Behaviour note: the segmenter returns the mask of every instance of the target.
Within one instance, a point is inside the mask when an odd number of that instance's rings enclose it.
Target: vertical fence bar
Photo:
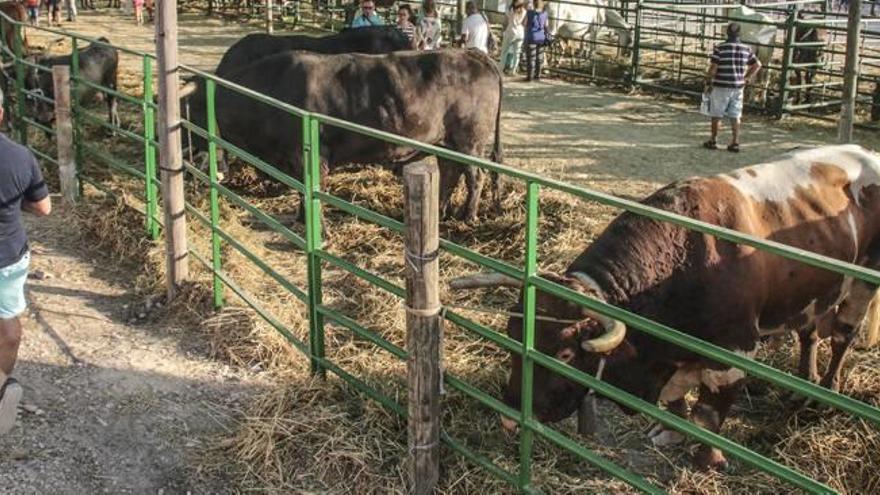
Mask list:
[[[642,4],[642,0],[636,0],[636,7],[634,26],[632,59],[629,85],[630,89],[634,89],[638,86],[640,57],[641,53],[640,47],[641,41],[641,26],[643,21]]]
[[[530,354],[534,349],[535,334],[536,289],[529,281],[530,277],[535,276],[537,271],[537,248],[539,205],[539,184],[530,181],[527,185],[527,210],[524,278],[524,308],[522,348],[521,414],[524,423],[521,428],[520,441],[520,464],[519,481],[521,490],[526,491],[530,489],[531,481],[531,467],[534,433],[525,423],[533,418],[533,393],[534,361]]]
[[[852,0],[849,8],[847,28],[846,49],[844,68],[844,83],[838,133],[838,143],[851,143],[853,139],[853,130],[858,92],[858,79],[860,51],[859,46],[861,27],[861,16],[862,0]]]
[[[78,38],[71,38],[72,45],[71,60],[71,76],[70,80],[71,92],[71,115],[73,126],[75,149],[75,158],[78,176],[82,176],[84,164],[84,155],[82,145],[83,138],[81,124],[79,117],[80,109],[79,110],[78,85],[78,81],[80,69],[79,64]],[[79,180],[80,196],[83,194],[83,187],[84,181]]]
[[[28,129],[27,124],[24,119],[25,113],[25,100],[23,91],[25,84],[25,67],[22,62],[23,56],[23,36],[21,24],[14,24],[14,49],[16,80],[16,102],[17,124],[19,135],[19,142],[23,145],[27,146],[27,139]]]
[[[779,101],[777,105],[777,118],[783,118],[787,104],[789,88],[789,81],[794,49],[794,44],[796,41],[796,31],[798,6],[794,5],[786,21],[785,34],[785,42],[783,52],[782,65],[780,77]]]
[[[221,248],[221,240],[218,232],[219,224],[219,197],[217,187],[218,182],[217,159],[217,146],[213,138],[217,135],[216,112],[215,104],[216,84],[214,80],[206,79],[207,119],[209,167],[210,189],[210,210],[212,253],[213,291],[213,300],[215,309],[222,308],[224,300],[223,295],[224,285],[218,273],[222,270]]]
[[[440,458],[440,390],[442,378],[441,347],[441,327],[439,289],[439,173],[436,163],[421,161],[404,167],[404,201],[405,245],[407,350],[410,355],[407,362],[409,474],[413,495],[425,495],[432,493],[439,478]]]
[[[155,114],[152,105],[154,98],[152,60],[144,54],[143,59],[143,93],[144,137],[145,141],[144,148],[144,169],[146,178],[145,183],[146,213],[147,212],[145,224],[147,234],[151,240],[157,240],[159,236],[158,213],[158,193],[156,185],[156,150],[154,145],[155,137]]]
[[[302,118],[303,146],[303,159],[305,194],[301,207],[305,208],[309,308],[310,352],[312,357],[311,372],[324,376],[325,371],[317,360],[324,357],[324,320],[317,308],[322,304],[322,288],[321,261],[317,254],[321,247],[321,233],[322,215],[320,202],[313,194],[320,191],[321,177],[319,122],[310,115],[306,115]]]

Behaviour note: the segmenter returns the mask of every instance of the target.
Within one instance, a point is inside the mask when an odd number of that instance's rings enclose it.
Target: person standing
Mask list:
[[[743,91],[745,86],[761,68],[761,64],[750,47],[740,41],[741,26],[737,23],[730,23],[726,30],[727,40],[715,47],[710,58],[710,66],[707,77],[705,92],[708,96],[708,113],[711,118],[711,138],[702,145],[708,149],[717,149],[717,139],[721,119],[726,118],[730,121],[732,130],[732,139],[726,150],[733,152],[740,152],[739,137],[743,104]]]
[[[28,20],[31,25],[35,26],[39,26],[39,16],[40,0],[25,0],[25,5],[28,16]]]
[[[403,4],[398,8],[397,19],[397,27],[407,38],[414,49],[416,48],[415,44],[416,40],[415,41],[416,28],[413,22],[414,18],[414,14],[411,8],[408,4]]]
[[[51,212],[51,201],[39,166],[33,154],[25,147],[14,142],[0,133],[0,434],[5,434],[13,427],[17,414],[17,408],[22,396],[22,387],[11,375],[16,362],[22,331],[19,316],[27,309],[24,289],[30,258],[25,229],[21,219],[22,209],[43,217]],[[0,123],[4,118],[2,106],[3,94],[0,90]]]
[[[67,12],[67,22],[75,22],[78,14],[76,0],[65,0],[65,8]]]
[[[512,75],[516,73],[518,69],[521,49],[525,36],[526,10],[524,0],[514,0],[511,4],[509,10],[505,14],[500,61],[503,70],[505,74]]]
[[[541,68],[544,46],[547,39],[548,14],[544,10],[544,4],[543,0],[534,0],[534,8],[526,13],[525,45],[526,49],[527,75],[527,81],[540,80],[541,76]]]
[[[422,11],[417,23],[417,48],[420,50],[433,50],[440,49],[442,38],[442,26],[439,13],[436,7],[434,0],[425,0],[422,7]]]
[[[361,14],[355,17],[352,22],[350,28],[357,28],[373,26],[380,26],[384,25],[382,18],[375,12],[375,4],[373,0],[363,0],[361,4]]]
[[[144,4],[144,0],[133,0],[135,19],[137,25],[139,26],[143,25],[144,20],[143,15]]]
[[[479,11],[474,1],[470,0],[466,3],[466,12],[468,16],[464,21],[462,25],[462,31],[460,40],[461,44],[467,48],[476,48],[488,54],[488,48],[489,26],[488,21]]]

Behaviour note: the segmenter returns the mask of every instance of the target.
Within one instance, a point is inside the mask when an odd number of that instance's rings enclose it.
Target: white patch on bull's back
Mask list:
[[[880,158],[857,145],[834,145],[794,151],[781,156],[770,162],[737,170],[721,176],[727,182],[734,186],[744,195],[757,201],[785,202],[792,197],[799,188],[808,188],[813,181],[811,170],[814,164],[818,163],[834,165],[846,173],[850,182],[850,191],[857,205],[862,188],[880,184]],[[754,171],[754,175],[750,174],[748,170]]]

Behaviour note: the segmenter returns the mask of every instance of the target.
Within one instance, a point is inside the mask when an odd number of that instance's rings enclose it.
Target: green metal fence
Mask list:
[[[525,285],[524,333],[520,343],[449,308],[442,313],[446,321],[523,358],[522,407],[515,411],[488,393],[468,383],[467,377],[446,373],[445,384],[487,408],[516,420],[520,425],[518,470],[511,472],[447,433],[442,433],[443,444],[524,493],[541,490],[532,483],[532,462],[535,438],[544,439],[643,492],[660,494],[663,490],[640,475],[596,453],[554,427],[538,422],[532,411],[533,371],[538,364],[703,443],[716,447],[751,466],[811,493],[833,493],[826,484],[633,396],[534,349],[536,290],[552,294],[626,323],[628,327],[743,371],[750,375],[835,408],[880,428],[880,409],[829,390],[622,309],[588,297],[540,277],[537,273],[540,205],[539,200],[544,191],[554,191],[670,223],[875,284],[880,284],[880,272],[726,229],[606,194],[542,177],[535,174],[300,109],[184,65],[183,69],[206,81],[207,129],[184,120],[183,127],[209,141],[207,173],[188,163],[185,170],[208,192],[210,212],[205,214],[189,201],[186,208],[190,218],[210,231],[210,254],[204,255],[191,248],[190,253],[212,276],[215,307],[223,306],[228,289],[279,332],[310,361],[312,371],[320,375],[329,371],[397,415],[406,416],[406,407],[327,357],[324,339],[326,322],[330,321],[404,361],[406,351],[324,302],[322,269],[328,266],[343,270],[396,297],[404,298],[404,289],[388,279],[334,255],[323,247],[322,208],[329,207],[400,234],[404,228],[401,222],[321,190],[320,126],[332,126],[417,150],[427,154],[498,173],[526,186],[524,262],[521,266],[490,258],[448,239],[441,239],[441,249],[449,256],[459,257],[481,267],[521,279]],[[304,166],[303,181],[280,173],[274,166],[225,141],[217,132],[215,103],[216,91],[221,86],[284,111],[301,122]],[[139,97],[117,92],[119,97],[139,106],[143,112],[144,132],[136,133],[120,128],[113,129],[143,149],[144,169],[136,169],[98,150],[87,134],[88,110],[77,104],[74,112],[79,164],[97,160],[142,182],[147,234],[155,238],[159,230],[152,92],[152,55],[125,51],[143,59],[143,92]],[[306,225],[302,236],[218,181],[218,152],[220,148],[304,195]],[[297,248],[307,259],[307,279],[304,287],[299,287],[220,225],[220,210],[225,203],[237,206]],[[308,339],[301,339],[224,268],[224,253],[233,250],[307,307]],[[17,121],[21,142],[27,142],[27,127],[36,125],[27,115],[24,103],[23,68],[47,69],[23,60],[20,46],[13,53],[3,52],[17,62]],[[78,76],[76,56],[72,61],[72,85],[92,84]],[[78,178],[102,189],[85,167]],[[83,42],[100,43],[84,37],[72,36],[74,49]],[[97,88],[106,93],[111,88]]]

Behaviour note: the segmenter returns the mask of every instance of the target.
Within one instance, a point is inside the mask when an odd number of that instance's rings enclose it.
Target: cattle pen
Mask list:
[[[535,350],[527,337],[522,344],[498,332],[514,293],[482,294],[477,298],[463,298],[443,289],[445,384],[443,438],[444,491],[605,492],[633,489],[648,492],[701,490],[775,492],[789,491],[870,493],[880,489],[874,470],[878,462],[877,353],[868,353],[860,363],[869,382],[855,399],[819,388],[776,369],[788,366],[785,352],[760,356],[766,364],[736,355],[554,284],[538,275],[538,268],[556,268],[593,234],[573,233],[571,224],[597,213],[588,205],[604,205],[670,222],[867,281],[880,283],[879,273],[683,218],[603,193],[297,109],[233,85],[199,69],[183,65],[182,72],[206,81],[208,109],[213,109],[216,88],[222,86],[281,109],[303,130],[307,169],[303,182],[292,178],[220,138],[212,123],[203,129],[184,119],[185,130],[205,137],[212,144],[207,172],[187,162],[186,194],[191,256],[203,265],[193,279],[209,283],[208,302],[219,311],[203,325],[218,335],[239,332],[244,320],[273,328],[301,355],[278,351],[293,369],[304,365],[342,380],[327,379],[322,399],[321,384],[297,377],[295,390],[280,392],[293,413],[318,422],[297,437],[303,442],[321,438],[320,427],[343,437],[365,430],[363,449],[381,456],[369,484],[348,486],[356,492],[399,491],[400,460],[406,458],[404,366],[407,358],[402,309],[404,263],[402,201],[390,173],[373,170],[346,177],[330,176],[324,190],[314,150],[320,145],[322,125],[338,127],[508,176],[503,217],[474,227],[453,223],[442,226],[440,269],[443,279],[481,267],[518,278],[534,290],[549,292],[623,321],[632,328],[746,371],[752,376],[840,410],[778,417],[785,398],[776,388],[751,398],[756,416],[719,435],[699,428]],[[683,450],[670,463],[663,454],[634,454],[645,448],[631,434],[645,423],[610,413],[606,438],[586,439],[574,436],[570,423],[551,427],[534,420],[527,400],[521,411],[510,410],[497,399],[501,364],[507,351],[521,354],[529,367],[543,366],[730,454],[743,465],[739,472],[709,476],[670,467],[687,461]],[[73,110],[76,161],[86,203],[102,201],[98,191],[141,210],[140,233],[153,241],[162,237],[154,126],[155,60],[151,54],[116,46],[127,58],[137,60],[142,70],[116,95],[139,116],[122,127],[110,125],[74,99]],[[45,98],[22,85],[26,70],[49,70],[24,57],[21,42],[3,55],[15,63],[15,123],[20,141],[30,143],[46,165],[56,163],[53,146],[37,134],[56,132],[30,118],[24,110],[28,100]],[[224,183],[217,176],[217,150],[221,149],[248,164],[249,171]],[[329,474],[358,480],[357,453],[324,458]],[[848,474],[838,472],[831,443],[849,434],[857,446]],[[307,220],[304,229],[278,220],[292,209],[297,191],[306,194]],[[515,441],[494,430],[496,411],[519,421],[522,433]],[[42,30],[53,37],[66,37],[74,48],[101,41],[60,31]],[[280,183],[268,200],[254,171],[260,171]],[[274,439],[287,455],[320,456],[306,446],[282,446],[284,439]],[[78,60],[74,55],[70,71],[73,90],[90,84],[78,76]],[[330,418],[309,417],[309,406],[323,405]],[[245,462],[260,462],[260,452],[241,450]],[[249,432],[257,437],[284,435],[285,429]],[[273,353],[257,348],[250,355],[260,361]],[[113,229],[131,226],[105,224],[104,236],[115,236]],[[525,320],[535,322],[533,308],[526,310]],[[781,429],[774,438],[762,438],[775,427]],[[250,307],[251,314],[222,307]],[[532,388],[527,372],[523,390]],[[108,147],[108,130],[117,133]],[[327,225],[319,221],[323,209]]]

